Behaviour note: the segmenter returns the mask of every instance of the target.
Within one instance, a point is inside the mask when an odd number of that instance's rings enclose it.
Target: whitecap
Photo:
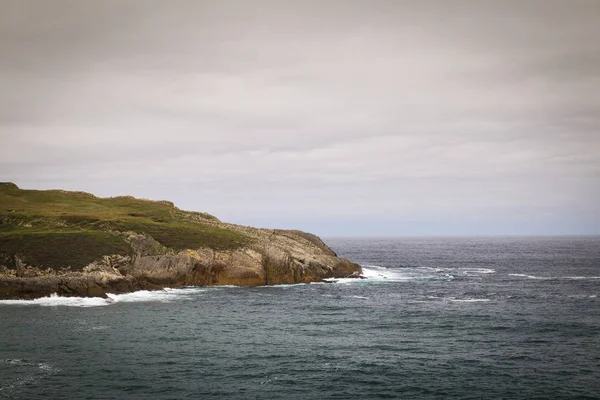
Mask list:
[[[194,287],[188,287],[186,288],[166,288],[162,290],[150,291],[145,290],[122,294],[107,294],[108,298],[115,303],[146,302],[169,302],[181,299],[182,298],[189,298],[206,291],[205,289]]]
[[[109,329],[112,327],[104,325],[99,325],[101,326],[94,326],[90,329],[95,330],[104,330]]]
[[[105,306],[109,304],[106,299],[95,297],[88,298],[80,297],[67,297],[59,296],[55,293],[49,296],[30,300],[0,300],[0,305],[28,305],[51,306],[90,307]]]
[[[14,367],[19,371],[19,377],[11,381],[0,384],[0,392],[7,392],[9,393],[14,389],[34,384],[41,378],[55,373],[60,370],[52,366],[51,364],[42,362],[31,362],[20,359],[2,359],[0,362]]]
[[[561,278],[567,279],[578,280],[591,280],[600,279],[600,276],[566,276]]]
[[[213,286],[211,287],[216,289],[220,288],[241,288],[245,286],[231,285],[219,285],[217,286]]]
[[[490,300],[491,299],[481,298],[475,298],[459,299],[451,298],[448,300],[455,302],[489,302]]]
[[[489,268],[461,268],[462,271],[467,274],[471,273],[480,274],[491,274],[496,273],[496,270]]]
[[[271,289],[276,288],[280,288],[284,289],[301,286],[305,286],[309,284],[309,283],[296,283],[298,284],[282,284],[268,285],[258,286],[255,288]],[[321,283],[320,282],[316,282],[314,283],[310,283],[311,284]]]
[[[51,306],[84,307],[96,307],[112,305],[119,303],[150,302],[169,302],[178,300],[184,298],[190,298],[198,295],[207,290],[194,287],[186,288],[167,288],[162,290],[152,291],[144,290],[122,294],[117,294],[107,293],[107,298],[91,297],[66,297],[57,295],[56,293],[46,297],[30,300],[0,300],[0,305],[28,305]]]
[[[521,277],[531,279],[553,279],[551,278],[543,277],[533,276],[535,275],[519,274],[507,274],[510,276],[517,277]]]
[[[343,284],[370,283],[397,282],[419,281],[426,280],[444,280],[449,281],[455,278],[453,275],[448,273],[443,275],[439,274],[424,273],[419,269],[431,270],[427,268],[398,268],[392,269],[380,266],[372,265],[362,266],[362,274],[357,278],[333,278],[323,279],[326,281]]]
[[[361,275],[362,278],[372,281],[405,281],[424,276],[422,273],[413,273],[397,270],[391,270],[385,267],[377,266],[366,266],[362,268],[363,271]]]
[[[40,370],[44,372],[55,372],[58,370],[51,365],[46,363],[38,363],[37,366],[39,369]]]
[[[522,277],[530,279],[543,280],[558,280],[562,279],[569,280],[595,280],[600,279],[600,276],[556,276],[542,277],[533,275],[521,274],[507,274],[510,276],[518,277]]]
[[[2,363],[10,365],[23,365],[24,361],[23,359],[3,359],[1,360],[0,360]]]

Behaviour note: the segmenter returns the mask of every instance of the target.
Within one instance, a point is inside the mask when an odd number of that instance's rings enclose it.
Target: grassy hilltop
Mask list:
[[[12,183],[0,183],[0,265],[16,268],[15,254],[26,264],[47,268],[71,266],[73,270],[81,269],[89,263],[107,254],[129,254],[131,249],[120,232],[132,231],[149,235],[168,248],[178,250],[206,247],[216,250],[233,250],[244,246],[254,239],[247,235],[228,228],[216,218],[206,213],[189,212],[178,209],[171,202],[146,200],[129,197],[100,198],[88,193],[57,190],[22,190]]]

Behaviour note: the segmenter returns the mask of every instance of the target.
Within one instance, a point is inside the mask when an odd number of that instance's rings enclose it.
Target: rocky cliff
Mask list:
[[[358,276],[362,271],[358,265],[340,258],[315,235],[299,231],[260,229],[224,223],[209,214],[183,211],[166,201],[152,201],[130,197],[100,198],[82,192],[22,190],[12,183],[0,183],[0,298],[33,298],[53,294],[83,296],[105,296],[106,291],[120,293],[143,289],[157,289],[165,287],[227,285],[252,286],[316,282],[326,278]]]

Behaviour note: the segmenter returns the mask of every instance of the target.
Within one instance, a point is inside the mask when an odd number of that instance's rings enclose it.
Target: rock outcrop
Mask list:
[[[67,296],[106,296],[106,292],[121,293],[144,289],[157,289],[165,287],[228,285],[250,286],[307,283],[320,281],[325,278],[336,278],[356,276],[360,271],[360,266],[344,259],[338,258],[333,251],[323,244],[315,241],[315,237],[305,237],[303,233],[292,231],[258,230],[249,228],[257,239],[249,246],[234,250],[216,250],[208,248],[188,249],[176,252],[163,246],[148,235],[132,232],[124,232],[124,239],[132,245],[133,255],[108,255],[91,263],[80,271],[73,272],[68,269],[54,270],[41,270],[35,267],[23,265],[21,260],[17,270],[10,270],[5,267],[0,272],[0,298],[36,298],[56,293]]]
[[[100,223],[94,221],[91,229],[103,228],[102,235],[113,237],[107,244],[115,240],[123,242],[128,250],[117,254],[107,254],[96,259],[82,268],[71,270],[70,265],[47,267],[42,259],[35,264],[27,262],[27,246],[18,249],[20,254],[13,254],[3,248],[0,240],[0,250],[5,260],[12,261],[13,267],[3,266],[0,258],[0,299],[42,297],[55,293],[68,296],[96,296],[105,297],[107,292],[120,293],[144,289],[157,289],[167,287],[224,285],[253,286],[317,282],[327,278],[355,277],[361,274],[360,266],[347,260],[340,258],[317,236],[302,231],[261,229],[224,223],[207,214],[185,212],[176,208],[169,202],[156,203],[168,208],[190,224],[199,223],[206,230],[213,229],[216,233],[229,232],[244,238],[241,244],[225,248],[211,245],[210,236],[197,246],[180,249],[166,246],[148,233],[132,230],[108,230]],[[3,230],[10,232],[11,226],[24,230],[23,224],[16,225],[14,221],[19,218],[11,216]],[[79,217],[76,226],[83,230]]]

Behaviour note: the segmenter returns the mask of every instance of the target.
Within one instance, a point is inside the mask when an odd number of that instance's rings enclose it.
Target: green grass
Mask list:
[[[0,213],[14,213],[24,218],[42,217],[53,218],[62,218],[76,216],[88,217],[98,219],[113,219],[127,216],[130,214],[139,215],[149,219],[168,220],[172,217],[176,209],[172,204],[139,199],[129,197],[99,198],[83,192],[68,192],[56,190],[43,191],[31,190],[22,190],[0,184]]]
[[[250,238],[238,232],[230,230],[203,224],[185,221],[172,221],[161,223],[130,218],[126,218],[116,221],[112,221],[108,224],[111,229],[122,231],[133,231],[147,234],[151,236],[163,245],[178,250],[199,248],[199,245],[212,248],[218,250],[226,250],[238,248],[247,244]]]
[[[116,254],[126,255],[131,253],[131,249],[121,236],[99,231],[90,231],[84,232],[76,231],[70,232],[66,231],[52,232],[34,231],[30,232],[0,233],[0,259],[9,267],[16,268],[14,256],[18,256],[28,265],[44,268],[72,267],[73,270],[78,270],[105,255]]]
[[[0,262],[20,253],[29,264],[49,267],[70,266],[79,268],[103,255],[112,254],[125,254],[131,250],[119,235],[115,235],[114,231],[132,231],[148,234],[165,246],[176,250],[205,247],[221,250],[234,249],[247,245],[252,239],[242,233],[213,225],[219,220],[208,214],[182,211],[169,202],[138,199],[127,196],[111,198],[99,198],[87,193],[79,192],[22,190],[11,184],[0,183]]]

